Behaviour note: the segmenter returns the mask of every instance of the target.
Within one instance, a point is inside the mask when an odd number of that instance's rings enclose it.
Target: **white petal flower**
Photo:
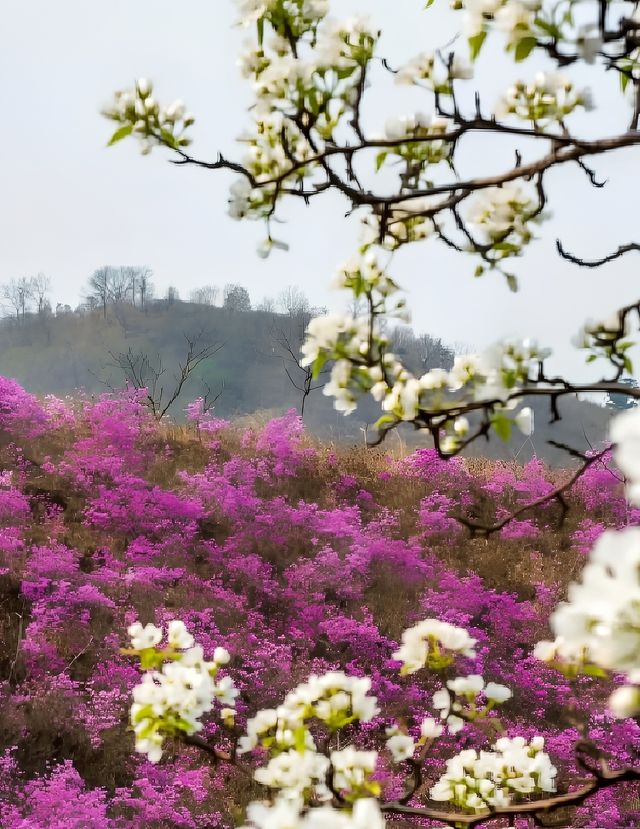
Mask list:
[[[412,757],[415,750],[415,743],[411,736],[399,733],[392,733],[386,741],[386,746],[392,755],[393,761],[397,763],[403,761]]]
[[[512,691],[505,685],[489,682],[484,689],[484,694],[487,700],[493,701],[497,703],[502,703],[511,698],[513,695]]]
[[[161,641],[162,637],[162,630],[150,623],[143,627],[138,621],[128,627],[128,632],[131,639],[132,647],[137,650],[141,650],[153,647]]]
[[[186,649],[191,648],[194,644],[194,638],[187,630],[183,621],[179,620],[173,620],[168,623],[168,643],[173,647],[179,649]]]
[[[609,699],[609,708],[616,717],[621,718],[629,718],[637,716],[640,712],[640,688],[635,686],[629,686],[625,685],[616,689],[611,695]]]
[[[518,428],[525,436],[529,436],[533,433],[534,425],[534,411],[529,407],[523,407],[517,414],[514,419],[515,424]]]
[[[423,718],[421,725],[421,736],[426,739],[434,739],[442,735],[444,727],[431,717]]]

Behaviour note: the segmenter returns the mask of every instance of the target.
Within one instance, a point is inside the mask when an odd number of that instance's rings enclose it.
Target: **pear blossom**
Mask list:
[[[128,627],[128,633],[131,638],[132,647],[137,650],[142,650],[148,648],[152,648],[160,642],[162,638],[162,630],[154,625],[149,623],[143,627],[138,621]]]
[[[628,527],[620,531],[608,530],[599,537],[582,572],[581,581],[572,583],[568,590],[568,600],[560,604],[550,617],[551,628],[559,638],[557,649],[561,659],[567,652],[569,659],[577,653],[584,654],[584,659],[606,670],[628,673],[640,667],[640,527]],[[546,656],[550,651],[549,646],[545,646]]]
[[[446,771],[430,791],[430,797],[435,801],[449,802],[471,812],[509,805],[515,795],[554,792],[557,772],[548,755],[543,750],[545,741],[541,738],[535,738],[528,743],[523,737],[500,738],[494,745],[492,751],[464,750],[446,762]]]
[[[158,669],[147,670],[133,690],[133,701],[130,711],[130,720],[136,739],[136,750],[147,755],[151,763],[161,760],[164,735],[182,733],[191,735],[202,729],[201,716],[211,710],[216,699],[228,709],[233,706],[239,693],[230,677],[217,678],[218,663],[205,661],[202,647],[194,644],[194,639],[181,620],[173,620],[168,626],[169,651],[156,651]],[[152,625],[142,626],[137,622],[129,628],[134,648],[145,653],[160,642],[163,632]],[[225,718],[230,719],[227,711]]]
[[[427,717],[422,720],[420,728],[421,737],[428,739],[434,739],[442,735],[444,727],[431,717]]]
[[[640,505],[640,408],[634,408],[618,415],[611,421],[610,432],[611,439],[615,445],[614,450],[614,459],[626,478],[626,489],[627,499],[634,505]]]
[[[402,646],[393,654],[393,658],[403,663],[402,673],[414,673],[425,666],[438,667],[450,664],[454,655],[459,654],[470,657],[476,655],[473,647],[476,642],[464,629],[436,619],[427,619],[404,631],[402,635]]]
[[[394,728],[387,730],[387,735],[386,746],[392,755],[393,761],[397,763],[412,758],[415,750],[415,742],[411,736],[401,733]]]

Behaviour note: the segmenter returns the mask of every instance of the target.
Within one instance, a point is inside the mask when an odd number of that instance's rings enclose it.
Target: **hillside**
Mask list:
[[[168,390],[174,386],[173,377],[187,350],[186,338],[200,338],[200,343],[220,346],[214,356],[199,365],[168,413],[179,422],[183,417],[185,404],[204,394],[220,395],[214,407],[220,417],[257,416],[260,421],[293,408],[300,410],[301,394],[291,382],[301,383],[302,377],[286,350],[285,340],[297,354],[308,315],[290,315],[258,310],[238,311],[198,303],[157,301],[142,310],[129,304],[111,305],[105,318],[100,311],[24,317],[23,322],[5,318],[0,325],[0,375],[14,378],[33,394],[65,396],[81,389],[92,395],[123,386],[124,374],[114,363],[114,357],[129,352],[147,355],[154,365],[161,359],[165,372],[158,383]],[[610,412],[597,406],[567,398],[560,403],[564,421],[548,429],[548,411],[537,401],[531,404],[536,411],[536,431],[531,441],[517,435],[506,445],[495,439],[474,446],[471,454],[494,458],[527,460],[535,454],[552,463],[566,463],[566,455],[546,443],[550,438],[582,450],[604,441]],[[305,411],[306,426],[319,437],[339,442],[363,442],[363,429],[376,422],[380,411],[374,402],[365,398],[356,413],[346,418],[333,410],[332,403],[317,389],[307,400]],[[441,365],[446,367],[454,353],[439,341],[416,337],[406,328],[393,347],[416,372]],[[425,434],[406,427],[387,439],[411,448],[430,444]]]

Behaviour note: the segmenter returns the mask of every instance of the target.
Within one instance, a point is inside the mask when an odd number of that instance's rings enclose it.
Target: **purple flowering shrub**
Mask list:
[[[472,538],[456,516],[493,521],[550,490],[559,477],[534,461],[523,467],[458,460],[444,462],[426,448],[399,462],[380,452],[336,451],[311,443],[292,411],[260,429],[239,430],[192,407],[188,427],[158,425],[135,394],[71,402],[48,399],[42,405],[10,381],[0,380],[1,459],[0,495],[0,825],[8,829],[65,827],[110,829],[227,826],[242,823],[245,803],[260,796],[258,785],[228,765],[211,763],[195,749],[168,741],[162,763],[155,765],[134,752],[134,738],[127,728],[131,691],[140,675],[132,660],[122,653],[129,624],[183,620],[207,655],[222,646],[232,655],[227,669],[241,693],[236,703],[239,728],[258,710],[277,705],[291,688],[311,675],[334,669],[371,678],[381,712],[362,732],[366,745],[380,747],[391,716],[413,724],[432,712],[431,699],[441,681],[427,672],[402,677],[392,655],[405,628],[429,616],[466,628],[477,641],[475,656],[463,660],[463,668],[514,690],[499,713],[509,735],[545,736],[546,748],[566,783],[579,776],[573,749],[579,734],[589,735],[611,753],[612,764],[630,762],[639,734],[634,720],[617,721],[605,712],[611,683],[582,676],[571,682],[532,657],[533,644],[548,635],[547,618],[604,528],[638,522],[638,512],[626,506],[620,480],[603,464],[594,464],[568,496],[571,508],[562,526],[554,504],[522,516],[489,539]],[[574,814],[574,827],[622,827],[635,807],[633,786],[622,792],[604,791]],[[443,736],[426,763],[426,777],[437,781],[446,760],[462,748],[482,746],[488,735],[472,723],[458,734]],[[229,739],[221,725],[209,720],[201,736],[221,746]],[[381,772],[381,784],[392,791],[398,780],[392,767]]]

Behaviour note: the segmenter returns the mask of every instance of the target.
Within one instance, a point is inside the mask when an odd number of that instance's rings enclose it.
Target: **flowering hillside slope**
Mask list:
[[[573,746],[581,735],[593,737],[619,762],[628,762],[639,735],[635,720],[618,721],[604,711],[612,684],[587,677],[566,679],[532,656],[533,644],[548,636],[547,618],[604,528],[639,522],[640,511],[627,507],[617,471],[595,463],[569,494],[570,510],[563,523],[557,504],[525,514],[488,538],[472,538],[456,515],[492,522],[550,490],[563,473],[550,473],[535,461],[522,468],[476,461],[440,461],[432,450],[420,450],[404,460],[360,449],[338,453],[308,441],[294,412],[259,428],[241,430],[189,407],[189,427],[158,426],[135,394],[70,401],[49,397],[40,402],[10,380],[0,379],[0,759],[0,825],[6,829],[60,827],[108,829],[233,826],[242,823],[246,803],[260,798],[261,788],[240,769],[204,760],[199,750],[167,741],[160,764],[136,753],[128,723],[132,689],[141,679],[138,669],[126,653],[128,626],[182,619],[207,654],[224,647],[232,657],[225,668],[240,692],[236,705],[239,726],[260,709],[276,705],[294,685],[331,669],[371,678],[381,712],[363,730],[372,747],[381,747],[390,718],[410,723],[432,711],[439,680],[428,673],[401,675],[395,654],[404,630],[427,616],[466,628],[476,641],[475,655],[466,658],[467,673],[509,686],[514,695],[500,707],[500,719],[509,735],[541,736],[565,786],[578,776]],[[619,828],[639,823],[633,787],[622,792],[602,791],[574,815],[573,826]],[[431,785],[439,779],[447,759],[463,748],[491,742],[495,736],[482,722],[442,737],[426,768]],[[391,793],[399,784],[391,761],[379,775],[379,784]],[[222,725],[208,721],[202,735],[224,745],[226,736]]]

